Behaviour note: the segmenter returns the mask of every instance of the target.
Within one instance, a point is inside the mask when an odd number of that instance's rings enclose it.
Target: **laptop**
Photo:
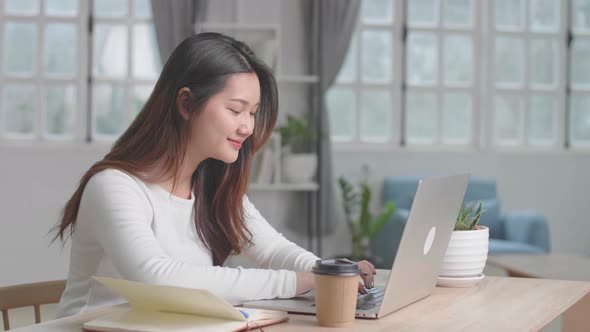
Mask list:
[[[437,279],[450,238],[465,194],[469,179],[469,174],[452,176],[420,179],[398,249],[394,259],[388,281],[385,288],[374,287],[367,290],[367,294],[359,295],[357,299],[356,317],[378,319],[430,295],[436,286]],[[251,301],[243,303],[244,307],[264,309],[272,309],[298,313],[315,314],[315,300],[313,291],[295,298]]]

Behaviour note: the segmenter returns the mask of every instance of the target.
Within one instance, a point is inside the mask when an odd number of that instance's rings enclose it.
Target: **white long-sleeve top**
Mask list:
[[[234,268],[214,266],[212,256],[197,235],[194,223],[194,196],[190,199],[184,199],[170,194],[158,185],[145,183],[138,178],[117,170],[109,169],[96,174],[90,180],[85,188],[81,201],[71,247],[69,272],[66,287],[57,310],[57,317],[64,317],[100,307],[120,304],[126,301],[90,277],[97,275],[143,282],[192,288],[204,288],[234,304],[250,300],[292,297],[296,295],[296,271],[310,271],[318,257],[289,241],[268,224],[246,196],[243,201],[247,227],[252,235],[253,246],[244,248],[242,253],[256,263],[257,269]]]

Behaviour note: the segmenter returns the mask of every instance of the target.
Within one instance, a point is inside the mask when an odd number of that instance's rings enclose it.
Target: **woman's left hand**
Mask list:
[[[365,288],[369,289],[374,287],[374,276],[376,273],[375,267],[368,261],[364,260],[357,263],[360,271],[360,275],[364,283],[364,287],[359,281],[358,292],[364,295],[366,292]]]

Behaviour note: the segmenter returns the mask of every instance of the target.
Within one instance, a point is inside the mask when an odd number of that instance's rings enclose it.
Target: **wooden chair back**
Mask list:
[[[10,330],[10,325],[9,323],[8,310],[11,309],[32,306],[34,307],[35,323],[41,323],[40,305],[54,303],[58,303],[65,288],[66,282],[65,280],[52,281],[24,284],[2,287],[0,287],[0,310],[2,313],[4,330]]]

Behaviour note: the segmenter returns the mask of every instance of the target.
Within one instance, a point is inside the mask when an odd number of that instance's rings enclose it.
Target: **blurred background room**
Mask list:
[[[416,178],[463,173],[471,173],[470,199],[485,202],[481,223],[490,227],[490,255],[549,254],[590,258],[590,0],[324,0],[0,0],[0,286],[66,278],[69,260],[69,243],[49,245],[52,236],[48,234],[83,173],[104,155],[145,103],[169,54],[180,41],[194,32],[219,31],[245,41],[274,71],[278,81],[280,106],[277,132],[255,159],[248,196],[271,224],[287,238],[323,257],[350,255],[353,245],[341,198],[340,177],[353,184],[366,183],[372,198],[367,208],[376,215],[390,198],[397,206],[392,217],[368,242],[366,254],[387,267],[395,250],[396,223],[400,212],[411,203]],[[227,265],[249,265],[242,257],[231,257]],[[502,274],[504,270],[488,266],[486,272]],[[51,317],[51,306],[43,310]],[[22,324],[17,316],[12,325]]]

